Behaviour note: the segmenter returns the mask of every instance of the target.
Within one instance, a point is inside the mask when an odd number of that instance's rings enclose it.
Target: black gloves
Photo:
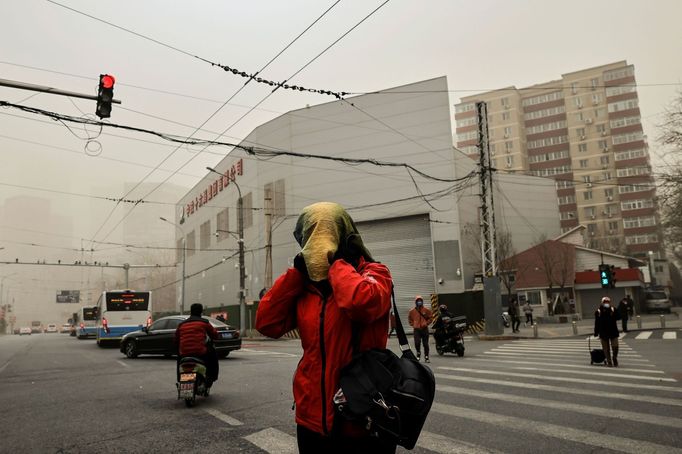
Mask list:
[[[359,258],[362,256],[360,248],[356,245],[356,241],[360,237],[356,234],[350,234],[343,240],[342,240],[336,253],[332,257],[329,253],[329,260],[330,264],[339,259],[343,259],[347,262],[355,267],[357,267],[359,263]]]

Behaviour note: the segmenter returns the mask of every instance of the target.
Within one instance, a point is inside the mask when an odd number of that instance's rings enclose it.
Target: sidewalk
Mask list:
[[[636,317],[629,319],[628,324],[629,332],[636,332],[642,330],[651,330],[662,329],[661,322],[661,316],[665,317],[665,329],[669,329],[673,330],[682,328],[682,319],[680,315],[682,308],[673,308],[673,314],[649,314],[641,315],[641,330],[638,326]],[[576,336],[573,330],[573,324],[571,322],[560,324],[537,324],[537,338],[550,338],[571,337]],[[533,327],[529,326],[525,326],[522,322],[519,328],[520,333],[512,333],[510,328],[504,328],[504,333],[500,335],[487,336],[484,332],[478,335],[479,340],[506,340],[535,338]],[[576,322],[578,336],[587,336],[593,334],[594,328],[594,319],[584,319]],[[619,331],[622,323],[618,321]]]

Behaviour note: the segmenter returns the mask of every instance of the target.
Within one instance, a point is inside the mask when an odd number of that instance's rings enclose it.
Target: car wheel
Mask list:
[[[228,357],[230,353],[229,351],[225,352],[222,352],[218,353],[218,358],[220,359],[224,359]]]
[[[135,358],[139,355],[135,341],[131,340],[126,343],[125,349],[125,353],[128,358]]]

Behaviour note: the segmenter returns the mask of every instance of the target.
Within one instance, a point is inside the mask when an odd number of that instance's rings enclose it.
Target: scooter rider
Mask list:
[[[453,318],[445,304],[441,304],[439,307],[439,314],[437,319],[433,326],[434,330],[434,338],[436,342],[436,345],[441,345],[445,343],[447,339],[446,336],[446,325],[443,319],[445,317]]]
[[[178,366],[182,357],[194,357],[200,359],[206,367],[206,375],[207,387],[210,387],[214,381],[218,380],[219,366],[217,354],[212,345],[207,345],[207,336],[211,339],[218,339],[219,335],[215,328],[212,326],[208,320],[202,317],[203,307],[200,303],[193,303],[190,308],[190,317],[180,323],[175,333],[175,342],[178,347]]]

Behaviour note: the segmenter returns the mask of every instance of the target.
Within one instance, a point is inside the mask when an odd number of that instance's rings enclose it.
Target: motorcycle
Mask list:
[[[185,357],[180,359],[178,366],[178,370],[179,380],[176,384],[178,395],[178,399],[184,399],[186,407],[192,407],[196,401],[196,396],[208,397],[210,388],[207,384],[206,375],[206,367],[200,359],[192,357]]]
[[[511,324],[510,319],[508,312],[504,311],[501,316],[504,327],[510,327]]]
[[[463,334],[467,327],[466,316],[451,317],[447,315],[441,315],[439,326],[434,334],[436,341],[436,351],[441,356],[449,352],[454,352],[460,357],[464,356],[465,346],[464,348]]]

